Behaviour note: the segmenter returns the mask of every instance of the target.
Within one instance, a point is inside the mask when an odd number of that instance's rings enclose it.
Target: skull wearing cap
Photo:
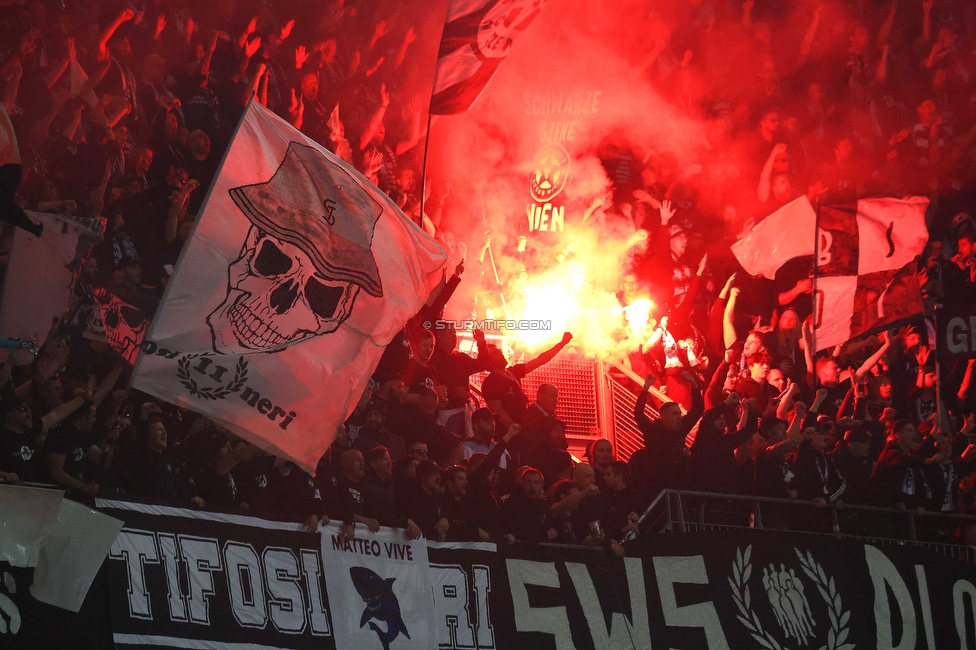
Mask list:
[[[225,353],[274,352],[316,336],[332,333],[349,317],[361,289],[376,297],[383,296],[378,273],[370,248],[374,226],[383,208],[342,165],[314,148],[293,142],[276,174],[265,183],[230,189],[231,197],[252,223],[239,255],[229,266],[227,297],[207,319],[212,332],[215,351]]]

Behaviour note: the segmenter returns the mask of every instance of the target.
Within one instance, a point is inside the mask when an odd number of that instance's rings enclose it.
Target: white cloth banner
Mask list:
[[[55,527],[63,498],[62,490],[7,484],[0,484],[0,561],[5,561],[16,567],[35,567],[38,561],[41,543]]]
[[[321,528],[322,552],[329,602],[332,612],[337,648],[356,648],[360,650],[385,650],[392,646],[398,650],[429,650],[433,632],[434,612],[428,563],[427,543],[425,539],[407,540],[402,529],[381,528],[379,532],[372,533],[357,525],[356,538],[343,543],[339,539],[340,525],[333,523]]]
[[[40,238],[19,228],[14,229],[14,237],[5,279],[2,304],[0,302],[0,335],[28,339],[36,336],[39,343],[44,341],[52,325],[53,319],[62,315],[67,309],[75,273],[100,235],[70,217],[29,212],[28,216],[35,222],[43,223],[44,229]]]
[[[80,610],[91,584],[123,526],[124,522],[64,498],[55,525],[42,543],[30,593],[39,601],[75,612]]]
[[[254,101],[244,115],[194,231],[186,245],[141,353],[132,381],[134,387],[224,423],[270,453],[290,458],[309,473],[334,439],[336,427],[353,411],[386,345],[426,301],[447,259],[446,253],[360,173]]]
[[[775,279],[776,273],[785,262],[796,257],[814,254],[815,246],[814,236],[817,218],[816,213],[806,197],[802,196],[773,213],[760,222],[746,235],[731,246],[731,250],[744,269],[751,275],[762,275],[769,279]]]

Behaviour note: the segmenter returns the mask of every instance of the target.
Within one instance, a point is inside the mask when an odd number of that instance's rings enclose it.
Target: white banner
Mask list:
[[[76,272],[100,235],[70,217],[29,212],[28,216],[35,222],[43,223],[44,229],[40,238],[16,227],[4,284],[3,298],[0,304],[0,335],[28,339],[35,336],[39,343],[45,340],[54,320],[66,311]]]
[[[357,526],[356,538],[345,542],[339,540],[340,524],[333,523],[321,528],[322,552],[328,596],[332,611],[337,647],[365,650],[388,650],[394,641],[396,650],[429,650],[434,620],[426,539],[406,540],[403,530],[384,527],[372,534],[361,525]]]
[[[227,424],[270,453],[292,459],[310,474],[334,438],[336,428],[355,407],[386,345],[426,301],[447,258],[441,247],[401,213],[394,203],[355,170],[256,102],[247,109],[146,339],[132,381],[134,387]]]
[[[79,503],[65,499],[61,502],[56,524],[42,543],[30,593],[39,601],[75,612],[80,610],[92,583],[123,525],[123,521],[95,511]]]
[[[33,567],[37,565],[41,544],[55,526],[63,497],[62,490],[9,484],[0,484],[0,561],[5,561],[16,567]]]

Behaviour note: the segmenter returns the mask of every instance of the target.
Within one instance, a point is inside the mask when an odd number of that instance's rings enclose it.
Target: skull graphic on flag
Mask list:
[[[93,290],[93,296],[104,332],[112,348],[128,363],[134,365],[148,328],[148,321],[144,314],[136,307],[122,300],[103,287]]]
[[[383,297],[381,281],[371,249],[374,227],[382,212],[382,206],[362,188],[344,167],[330,160],[313,148],[292,141],[280,166],[268,182],[229,189],[230,197],[252,223],[237,259],[229,265],[227,293],[223,302],[207,317],[216,353],[276,352],[310,338],[335,332],[350,315],[360,290],[374,297]]]

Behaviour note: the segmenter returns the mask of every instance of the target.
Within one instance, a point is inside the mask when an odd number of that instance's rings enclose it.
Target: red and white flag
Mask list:
[[[924,217],[929,199],[917,197],[902,200],[890,198],[866,199],[847,206],[822,206],[818,215],[804,196],[778,210],[758,224],[730,248],[747,273],[773,279],[781,266],[792,258],[811,256],[815,262],[814,331],[817,350],[822,350],[922,314],[923,308],[916,270],[917,258],[929,239]]]
[[[815,246],[816,213],[806,196],[801,196],[773,213],[760,222],[747,234],[731,246],[731,250],[744,269],[751,275],[773,279],[781,266],[792,258],[813,255]]]
[[[818,222],[818,241],[815,256],[814,336],[817,350],[825,349],[917,316],[924,310],[917,273],[917,260],[929,238],[924,216],[929,202],[927,198],[914,197],[904,200],[887,198],[861,200],[854,205],[821,207]]]
[[[405,216],[390,199],[353,168],[254,101],[244,115],[147,336],[133,374],[132,386],[220,421],[265,450],[291,459],[310,473],[334,439],[336,428],[354,409],[386,345],[426,301],[448,257],[441,247]]]
[[[451,0],[448,10],[438,56],[430,113],[445,115],[467,111],[481,93],[500,64],[509,53],[515,40],[539,14],[548,0]]]

